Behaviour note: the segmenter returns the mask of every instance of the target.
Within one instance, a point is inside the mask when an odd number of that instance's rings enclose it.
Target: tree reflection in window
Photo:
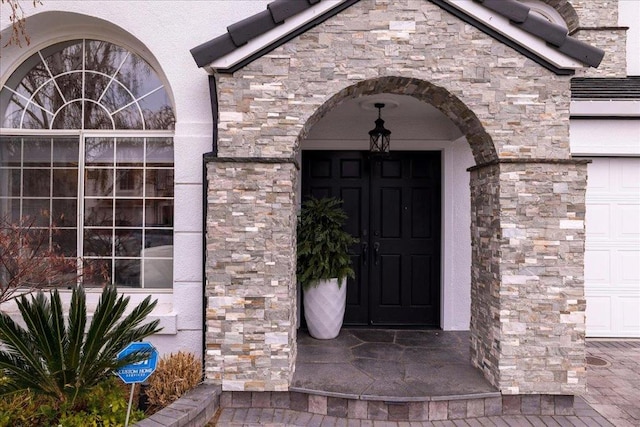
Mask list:
[[[146,61],[137,55],[109,42],[93,40],[73,40],[48,47],[31,56],[9,79],[0,92],[0,111],[4,112],[2,119],[2,127],[24,129],[86,129],[101,130],[114,129],[162,130],[173,129],[175,120],[170,100],[162,82]]]
[[[116,285],[149,288],[169,288],[173,283],[174,150],[172,132],[154,132],[159,130],[170,131],[174,129],[174,114],[166,89],[155,71],[139,56],[115,44],[94,40],[72,40],[48,47],[29,57],[6,81],[0,92],[0,216],[14,222],[26,217],[33,218],[35,227],[50,231],[49,245],[66,257],[79,257],[99,275],[83,274],[84,286],[103,285],[103,273]]]

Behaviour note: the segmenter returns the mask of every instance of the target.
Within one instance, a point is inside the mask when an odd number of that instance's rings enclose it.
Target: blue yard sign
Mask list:
[[[155,370],[158,362],[158,353],[151,343],[147,342],[133,342],[120,352],[118,353],[117,358],[121,359],[132,353],[139,351],[145,351],[150,354],[149,358],[142,361],[124,366],[116,370],[116,374],[120,377],[123,382],[127,384],[131,384],[144,382]]]

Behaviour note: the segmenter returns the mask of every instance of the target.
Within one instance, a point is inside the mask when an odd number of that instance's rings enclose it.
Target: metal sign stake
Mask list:
[[[129,399],[127,412],[125,422],[125,427],[128,427],[133,398],[134,395],[135,383],[132,383],[131,386],[130,398]]]
[[[144,360],[121,367],[115,371],[116,375],[126,384],[131,384],[131,391],[127,411],[125,423],[125,427],[128,427],[135,386],[136,383],[141,383],[148,379],[150,375],[154,372],[157,366],[158,358],[158,353],[151,343],[147,342],[133,342],[118,353],[117,358],[121,359],[125,357],[129,354],[138,351],[145,351],[149,353],[149,358]]]

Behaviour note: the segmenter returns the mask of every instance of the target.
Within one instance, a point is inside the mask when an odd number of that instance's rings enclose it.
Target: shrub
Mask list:
[[[193,354],[180,351],[176,354],[171,354],[162,358],[158,363],[156,370],[150,377],[145,392],[149,405],[149,410],[146,412],[152,413],[162,408],[167,406],[188,391],[194,388],[201,382],[202,376],[202,366],[200,361],[196,359]]]
[[[128,403],[128,392],[119,379],[113,377],[103,381],[90,390],[74,410],[64,409],[56,409],[54,399],[48,396],[38,395],[28,390],[19,392],[0,398],[0,427],[23,427],[57,425],[64,427],[82,427],[89,426],[112,427],[124,425]],[[144,418],[144,413],[134,407],[130,416],[130,422],[135,422]]]
[[[86,296],[81,286],[73,289],[68,319],[65,323],[60,295],[57,289],[51,290],[48,299],[42,291],[28,298],[23,295],[17,301],[26,329],[17,324],[9,315],[0,312],[0,370],[6,379],[0,383],[0,396],[25,390],[29,390],[37,396],[48,396],[52,398],[55,410],[74,410],[86,400],[85,394],[92,392],[93,388],[113,375],[113,371],[123,366],[149,358],[146,352],[135,352],[119,360],[116,355],[130,343],[144,338],[158,331],[158,320],[142,325],[156,303],[147,297],[125,316],[129,297],[118,296],[116,286],[106,286],[103,291],[91,322],[87,329]]]

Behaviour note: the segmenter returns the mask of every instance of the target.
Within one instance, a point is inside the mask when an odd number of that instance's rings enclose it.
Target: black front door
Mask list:
[[[302,188],[303,198],[308,195],[319,197],[337,197],[343,200],[343,206],[349,218],[345,229],[360,240],[352,249],[356,279],[348,281],[345,325],[408,326],[439,326],[440,277],[440,152],[393,152],[383,159],[370,159],[368,152],[350,151],[302,151]]]

